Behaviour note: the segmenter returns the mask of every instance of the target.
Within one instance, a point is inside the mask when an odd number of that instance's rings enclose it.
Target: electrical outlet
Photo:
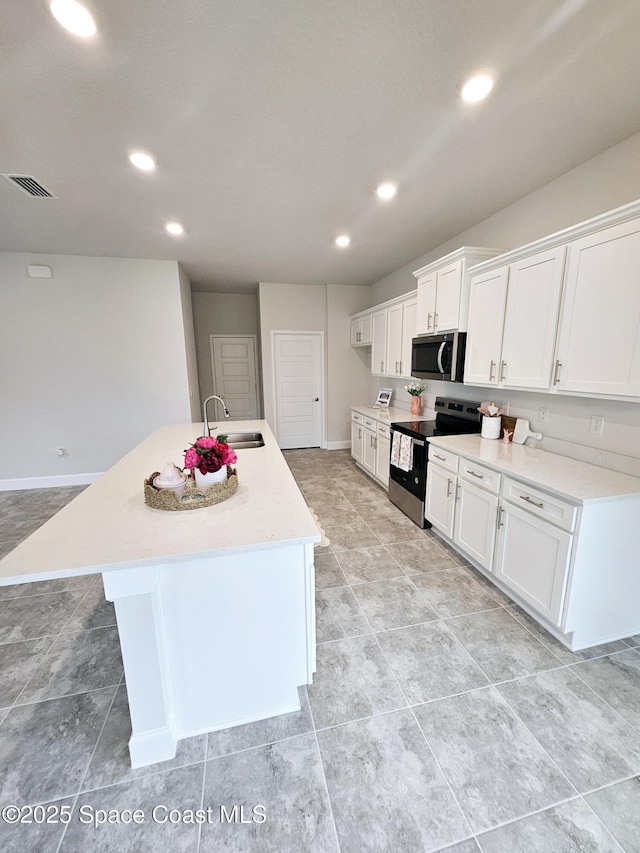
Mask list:
[[[61,447],[57,448],[57,455],[60,457],[65,456],[67,452],[65,448],[64,447]]]
[[[504,401],[500,403],[499,402],[499,407],[504,409],[505,410],[504,414],[509,415],[509,403],[505,401]]]
[[[592,435],[600,436],[603,434],[604,420],[604,416],[594,415],[591,418],[591,426],[590,431]]]
[[[539,421],[544,424],[548,423],[549,411],[548,407],[539,407]]]

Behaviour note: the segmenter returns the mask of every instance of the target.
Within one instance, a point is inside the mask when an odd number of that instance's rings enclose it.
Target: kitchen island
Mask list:
[[[150,508],[144,503],[143,480],[170,460],[181,466],[185,449],[202,433],[202,423],[162,426],[0,561],[0,586],[101,572],[106,596],[115,604],[132,724],[129,747],[133,768],[172,758],[180,739],[300,709],[297,687],[311,682],[315,666],[315,631],[313,546],[321,536],[266,421],[233,422],[233,432],[263,432],[265,446],[237,451],[238,492],[229,499],[214,506],[183,512],[167,512]],[[223,434],[227,425],[211,432]]]

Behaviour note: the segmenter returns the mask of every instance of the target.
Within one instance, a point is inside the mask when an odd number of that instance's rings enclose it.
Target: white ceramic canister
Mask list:
[[[228,478],[226,465],[222,465],[218,471],[214,472],[201,473],[198,468],[194,468],[195,479],[196,485],[201,488],[206,488],[217,483],[221,483],[226,482]]]
[[[481,437],[488,439],[499,439],[501,431],[501,417],[491,417],[483,416],[481,431]]]

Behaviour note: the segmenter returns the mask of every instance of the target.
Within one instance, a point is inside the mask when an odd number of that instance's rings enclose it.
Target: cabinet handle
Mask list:
[[[562,364],[558,361],[556,361],[556,365],[554,375],[554,379],[553,384],[556,385],[559,383],[560,379],[560,373],[562,366]]]
[[[404,362],[400,361],[400,374],[404,373],[403,372],[403,363]]]
[[[483,474],[480,474],[472,470],[468,470],[468,472],[467,473],[477,478],[481,479],[485,478]]]
[[[456,488],[455,499],[456,503],[459,500],[460,484],[457,484]]]
[[[434,314],[434,331],[437,327],[437,320],[438,316],[437,312],[435,313]]]
[[[533,501],[530,497],[526,496],[520,495],[520,498],[525,501],[539,508],[544,508],[544,503],[540,502],[540,503]]]
[[[490,364],[490,368],[489,381],[493,381],[494,375],[494,370],[496,365],[495,361],[491,360]]]
[[[501,382],[505,381],[506,377],[507,362],[503,361],[501,363],[501,368],[499,380]]]
[[[436,458],[442,461],[447,461],[446,458],[434,453],[434,458]]]
[[[395,365],[395,371],[397,375],[399,373],[398,366],[399,364],[396,360]]]
[[[447,482],[448,482],[446,498],[450,497],[452,493],[451,490],[452,480],[449,478]]]
[[[359,428],[359,439],[362,439],[362,430],[363,429]]]
[[[497,525],[497,529],[500,529],[503,525],[502,519],[502,515],[505,509],[501,506],[498,507]]]
[[[361,332],[358,332],[357,335],[357,340],[360,341],[361,339]]]
[[[431,329],[431,320],[432,314],[430,313],[428,314],[427,329]]]
[[[381,367],[380,369],[382,374],[384,371],[384,363],[385,362],[381,361]]]

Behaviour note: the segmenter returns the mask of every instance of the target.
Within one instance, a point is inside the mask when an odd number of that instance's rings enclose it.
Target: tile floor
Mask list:
[[[285,453],[292,470],[332,543],[316,552],[318,668],[313,686],[301,690],[301,712],[181,742],[175,760],[134,771],[127,765],[128,711],[113,609],[104,599],[99,577],[0,588],[0,804],[65,806],[74,810],[70,824],[0,824],[0,851],[27,851],[136,851],[240,851],[244,853],[346,853],[449,850],[453,853],[580,853],[640,852],[640,636],[573,655],[431,533],[420,531],[388,502],[384,493],[356,469],[346,451],[300,450]],[[74,489],[0,493],[0,554],[5,553],[77,493]],[[209,823],[153,822],[151,809],[158,805],[183,812],[212,805],[216,817]],[[145,823],[92,826],[84,822],[98,809],[143,809]],[[265,806],[265,823],[219,823],[219,805],[243,805],[246,821],[255,805]]]

